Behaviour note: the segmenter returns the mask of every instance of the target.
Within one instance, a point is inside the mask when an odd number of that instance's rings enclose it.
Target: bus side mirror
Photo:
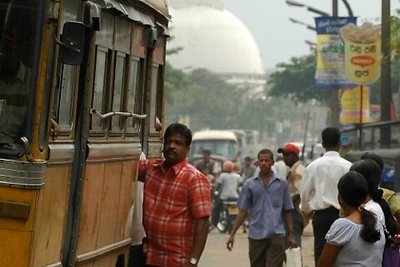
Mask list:
[[[61,38],[61,41],[57,41],[61,47],[61,60],[64,64],[71,65],[78,65],[82,63],[83,54],[85,38],[85,26],[83,23],[74,21],[64,22],[63,30]]]

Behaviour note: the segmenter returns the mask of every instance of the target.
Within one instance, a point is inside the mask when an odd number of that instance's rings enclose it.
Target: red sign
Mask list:
[[[352,57],[350,61],[351,61],[352,64],[359,66],[363,68],[364,67],[373,65],[375,63],[375,59],[369,56],[365,55],[359,55],[361,56],[356,56]]]

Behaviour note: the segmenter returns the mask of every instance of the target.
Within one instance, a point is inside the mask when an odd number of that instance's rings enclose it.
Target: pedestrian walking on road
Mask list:
[[[254,164],[253,160],[250,156],[246,156],[244,159],[244,166],[242,167],[241,174],[244,183],[248,178],[254,177],[256,174],[257,168]]]
[[[305,168],[299,158],[300,149],[297,146],[291,143],[286,143],[283,147],[278,149],[277,152],[283,154],[283,160],[289,169],[289,171],[286,178],[294,207],[292,211],[292,215],[294,236],[296,240],[297,245],[301,248],[301,241],[303,230],[306,225],[306,220],[300,209],[300,199],[299,186],[305,171]]]
[[[144,226],[147,236],[144,243],[144,250],[147,258],[146,263],[148,267],[192,267],[197,265],[206,244],[209,226],[209,218],[211,210],[210,185],[205,175],[187,162],[186,158],[189,151],[192,138],[191,130],[181,123],[173,123],[165,130],[163,153],[165,160],[141,160],[139,164],[139,179],[144,182],[144,204],[143,208]]]
[[[325,244],[325,236],[333,222],[339,217],[339,210],[340,206],[337,199],[338,192],[337,185],[339,180],[349,169],[352,163],[346,160],[339,155],[340,144],[340,139],[341,135],[339,129],[334,127],[327,127],[322,132],[322,144],[326,151],[323,156],[315,160],[308,165],[300,185],[300,189],[301,209],[308,219],[312,219],[314,242],[314,254],[315,264],[317,264],[319,258],[322,250]]]
[[[339,181],[338,186],[338,197],[340,205],[343,209],[346,217],[337,219],[332,225],[326,235],[326,244],[325,244],[318,262],[317,267],[327,267],[338,266],[342,267],[353,266],[382,266],[382,258],[385,245],[385,235],[383,225],[377,218],[374,213],[366,209],[364,204],[365,200],[368,196],[368,186],[366,181],[362,174],[354,171],[350,171],[343,176]]]
[[[293,234],[293,229],[291,213],[293,207],[288,186],[286,182],[276,175],[271,168],[274,162],[272,150],[264,149],[258,153],[258,165],[260,169],[259,175],[255,177],[247,179],[240,193],[238,202],[239,212],[226,244],[228,250],[232,250],[234,243],[235,234],[248,215],[249,225],[249,229],[248,233],[249,239],[249,255],[251,267],[282,267],[285,257],[285,236],[287,236],[287,242],[290,248],[295,246],[295,240]]]

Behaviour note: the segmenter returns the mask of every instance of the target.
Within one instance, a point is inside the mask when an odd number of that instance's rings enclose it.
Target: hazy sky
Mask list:
[[[304,8],[289,6],[285,3],[285,0],[220,0],[224,5],[225,8],[242,20],[252,33],[259,47],[262,58],[264,69],[274,68],[277,63],[289,61],[291,57],[304,55],[309,53],[310,46],[305,43],[306,40],[313,42],[317,40],[314,32],[306,28],[306,26],[290,22],[288,18],[293,18],[308,24],[314,26],[314,17],[319,15],[312,13]],[[358,17],[359,25],[366,20],[376,23],[380,23],[381,9],[381,4],[382,0],[348,0],[354,13]],[[332,0],[295,0],[326,12],[330,13],[332,9]],[[348,15],[347,10],[341,0],[338,0],[339,4],[339,16],[344,16]],[[395,10],[400,8],[399,0],[391,0],[391,4],[392,14],[396,14]]]

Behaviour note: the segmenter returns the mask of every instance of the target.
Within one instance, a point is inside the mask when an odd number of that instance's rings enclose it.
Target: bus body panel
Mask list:
[[[86,253],[89,251],[102,248],[110,244],[125,240],[130,236],[124,232],[126,225],[130,221],[127,217],[131,203],[131,199],[132,181],[136,164],[133,160],[124,162],[91,163],[87,165],[86,172],[85,186],[82,197],[85,201],[82,206],[78,245],[77,251],[78,255]]]
[[[29,266],[30,252],[30,244],[32,241],[32,231],[22,231],[18,229],[14,230],[13,229],[1,228],[0,231],[0,245],[2,249],[0,260],[0,266],[18,266],[22,267]]]
[[[45,186],[40,190],[37,213],[37,218],[35,224],[35,236],[33,250],[33,266],[45,266],[56,263],[61,261],[60,253],[62,245],[64,233],[67,207],[68,203],[68,199],[69,183],[71,175],[71,164],[66,164],[62,165],[58,164],[49,164],[44,182]]]
[[[0,216],[0,246],[2,249],[0,255],[0,266],[29,266],[29,262],[31,254],[31,249],[33,238],[33,227],[36,214],[36,209],[35,209],[37,202],[38,190],[27,190],[23,188],[0,186],[0,198],[2,210],[2,216]],[[7,211],[3,208],[7,202],[17,205],[29,205],[29,217],[22,219],[13,218],[14,215],[12,210]]]

